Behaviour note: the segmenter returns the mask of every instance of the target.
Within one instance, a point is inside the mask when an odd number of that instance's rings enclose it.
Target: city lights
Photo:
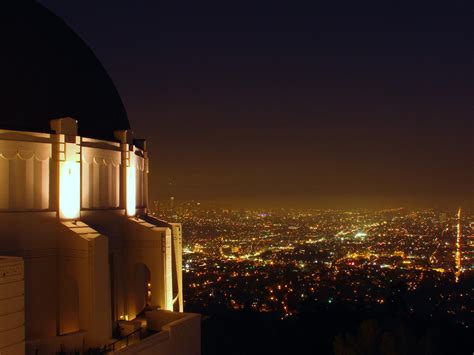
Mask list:
[[[461,258],[461,208],[459,208],[457,216],[457,220],[456,247],[455,259],[456,269],[455,276],[456,278],[456,282],[460,281],[459,280],[460,275],[462,271]]]
[[[213,305],[224,305],[231,309],[242,309],[248,307],[257,312],[274,312],[284,319],[297,315],[301,310],[303,302],[321,302],[336,307],[341,304],[362,305],[378,309],[391,303],[395,285],[406,283],[410,301],[420,297],[424,306],[462,320],[469,315],[463,308],[463,303],[456,301],[460,296],[454,291],[442,291],[441,285],[445,283],[452,284],[457,280],[458,263],[465,251],[456,245],[463,245],[463,240],[458,237],[461,225],[467,228],[454,213],[449,217],[432,210],[409,211],[402,209],[375,211],[345,211],[319,210],[313,211],[281,210],[262,211],[256,210],[242,210],[194,209],[195,203],[181,205],[174,200],[173,208],[168,210],[163,206],[155,213],[162,213],[167,219],[178,218],[184,222],[188,237],[185,241],[184,267],[186,271],[184,278],[188,294],[187,303],[202,307]],[[417,294],[425,282],[434,285],[439,297],[451,300],[445,309],[439,308],[435,294]],[[418,308],[414,300],[410,307],[415,313]],[[445,221],[452,221],[451,227],[446,230]]]

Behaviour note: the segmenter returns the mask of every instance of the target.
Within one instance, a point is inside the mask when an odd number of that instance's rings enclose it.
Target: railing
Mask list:
[[[136,334],[139,333],[139,341],[141,338],[141,333],[143,329],[139,328],[125,336],[107,345],[105,345],[101,351],[102,354],[106,354],[106,353],[120,349],[124,347],[128,347],[131,339],[130,338]],[[117,347],[119,346],[121,342],[125,342],[125,346]]]
[[[61,349],[59,352],[55,352],[55,355],[101,355],[102,353],[100,348],[90,348],[86,350],[84,349],[80,350],[74,349],[76,350],[66,350],[63,345],[61,345]],[[49,352],[39,351],[39,349],[35,349],[35,355],[38,355],[49,354]]]

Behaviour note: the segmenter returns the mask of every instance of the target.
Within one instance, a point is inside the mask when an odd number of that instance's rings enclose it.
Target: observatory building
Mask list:
[[[0,117],[0,354],[35,354],[76,353],[165,354],[200,354],[200,315],[183,313],[182,264],[182,233],[180,224],[161,221],[147,215],[148,195],[148,156],[146,142],[134,137],[122,102],[109,76],[87,45],[60,19],[33,0],[17,0],[2,5],[1,22],[2,55],[0,61],[2,73],[1,90],[2,101]]]

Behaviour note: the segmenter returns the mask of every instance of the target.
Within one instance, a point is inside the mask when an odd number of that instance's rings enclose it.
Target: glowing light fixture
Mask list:
[[[79,218],[80,214],[80,164],[75,161],[62,161],[60,164],[60,187],[59,206],[60,218],[69,219]]]
[[[165,304],[164,309],[171,311],[173,311],[173,288],[172,265],[171,242],[171,234],[167,232],[164,236],[165,240],[165,251],[164,249],[165,255],[165,296]]]
[[[136,170],[134,164],[132,164],[126,168],[126,193],[127,197],[126,204],[126,211],[128,216],[135,216],[136,212]]]

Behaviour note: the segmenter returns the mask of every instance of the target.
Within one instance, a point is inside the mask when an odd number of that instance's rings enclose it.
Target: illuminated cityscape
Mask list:
[[[460,212],[425,209],[413,210],[401,208],[381,210],[339,211],[335,210],[237,210],[218,208],[207,208],[195,202],[177,204],[173,199],[173,203],[155,203],[154,213],[169,220],[178,219],[182,221],[185,237],[183,243],[185,307],[206,314],[225,309],[241,312],[246,310],[277,315],[280,320],[288,320],[302,312],[310,305],[329,307],[347,306],[353,309],[367,311],[382,311],[390,307],[401,307],[408,316],[419,316],[438,321],[444,319],[468,330],[474,328],[472,278],[474,271],[472,259],[474,230],[474,215],[466,213],[461,220]]]

